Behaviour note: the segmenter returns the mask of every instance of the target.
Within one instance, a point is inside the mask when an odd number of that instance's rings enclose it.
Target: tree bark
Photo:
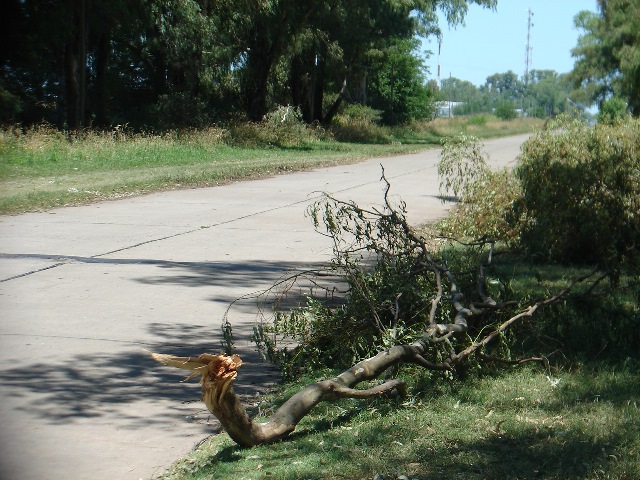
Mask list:
[[[96,57],[95,103],[96,125],[102,127],[107,126],[109,122],[108,119],[108,65],[109,63],[111,35],[109,30],[101,34],[97,44]]]
[[[347,91],[347,78],[345,78],[341,89],[336,99],[327,112],[323,117],[322,123],[325,125],[330,125],[333,119],[337,113],[346,95]]]
[[[365,399],[385,395],[395,391],[402,396],[406,395],[405,382],[393,378],[363,391],[355,388],[360,383],[377,378],[392,367],[405,363],[410,363],[432,370],[449,371],[475,353],[487,360],[519,364],[530,361],[546,362],[546,358],[533,357],[514,361],[491,356],[485,356],[482,352],[485,347],[503,332],[522,319],[530,317],[541,307],[564,300],[576,284],[593,277],[596,270],[576,280],[569,286],[556,295],[539,301],[517,313],[458,353],[452,350],[448,358],[438,362],[431,361],[424,357],[433,343],[448,341],[451,336],[467,330],[467,319],[475,315],[482,315],[485,309],[497,307],[489,297],[483,305],[473,305],[473,311],[461,304],[462,296],[453,283],[451,290],[452,303],[457,313],[452,324],[431,324],[421,338],[412,344],[394,346],[356,364],[336,377],[311,384],[287,400],[265,423],[254,423],[247,413],[233,387],[233,383],[242,364],[239,356],[203,354],[198,357],[181,357],[152,353],[152,358],[165,365],[192,371],[186,380],[199,377],[202,388],[202,400],[210,411],[220,422],[223,428],[238,445],[248,447],[276,442],[283,439],[292,433],[299,422],[321,402],[330,402],[343,398]],[[600,276],[593,284],[599,283],[604,276]]]
[[[366,380],[374,379],[395,364],[412,360],[419,356],[420,346],[396,346],[369,359],[362,361],[333,379],[326,380],[309,385],[286,401],[270,418],[267,422],[254,423],[246,412],[238,396],[233,390],[233,382],[242,363],[238,354],[233,356],[204,354],[197,357],[178,357],[152,353],[154,359],[168,366],[194,371],[188,378],[201,377],[202,391],[202,400],[210,411],[216,416],[224,429],[237,444],[246,447],[275,442],[284,438],[294,431],[299,421],[321,402],[334,401],[340,398],[355,398],[362,399],[383,395],[395,390],[405,395],[405,383],[395,379],[366,390],[357,390],[352,387]]]
[[[267,112],[267,106],[268,80],[274,63],[279,54],[279,49],[275,46],[265,48],[257,44],[249,51],[249,58],[247,62],[248,71],[250,76],[248,92],[248,105],[247,114],[249,119],[256,122],[261,121],[264,116]]]
[[[84,114],[86,91],[86,0],[74,0],[71,15],[71,34],[65,46],[65,82],[67,126],[71,131],[84,126]]]

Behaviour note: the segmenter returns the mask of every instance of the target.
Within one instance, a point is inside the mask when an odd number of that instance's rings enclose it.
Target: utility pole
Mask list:
[[[532,47],[530,43],[531,41],[531,29],[534,25],[532,19],[534,12],[529,7],[528,12],[528,16],[527,39],[525,55],[525,71],[524,76],[525,86],[528,82],[529,66],[531,65],[532,57],[531,59]]]
[[[448,112],[449,110],[449,118],[453,117],[452,116],[452,101],[451,97],[452,93],[452,79],[451,72],[450,72],[448,89],[449,107]]]
[[[440,70],[441,70],[440,63],[441,48],[442,42],[442,35],[438,34],[438,57],[437,78],[437,83],[438,89],[441,89],[441,85]]]

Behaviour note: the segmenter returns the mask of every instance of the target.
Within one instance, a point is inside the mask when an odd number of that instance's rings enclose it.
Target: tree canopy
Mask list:
[[[568,74],[559,74],[553,70],[531,70],[526,78],[517,76],[513,71],[491,74],[486,80],[484,85],[477,87],[470,82],[453,77],[443,79],[440,98],[456,102],[463,102],[453,111],[457,114],[467,114],[507,110],[515,114],[515,108],[521,109],[524,115],[545,118],[553,116],[575,108],[577,104],[570,98],[574,90]]]
[[[423,101],[424,67],[411,42],[418,36],[431,35],[438,31],[437,10],[442,11],[451,25],[463,21],[470,3],[493,8],[497,0],[364,0],[360,2],[271,0],[116,0],[107,3],[90,0],[7,0],[3,6],[0,93],[1,121],[37,122],[44,120],[72,129],[92,125],[102,126],[125,122],[139,127],[192,126],[237,116],[259,121],[268,110],[278,105],[299,106],[306,121],[330,121],[341,101],[374,102],[390,123],[422,114],[416,103]]]
[[[582,11],[575,18],[575,25],[585,32],[579,39],[576,47],[571,51],[576,60],[572,76],[576,85],[582,88],[586,98],[593,102],[600,103],[611,95],[616,95],[626,100],[630,111],[636,116],[640,115],[640,0],[598,0],[599,12]]]

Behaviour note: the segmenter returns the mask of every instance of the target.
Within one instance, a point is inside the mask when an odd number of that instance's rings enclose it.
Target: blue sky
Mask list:
[[[520,76],[524,76],[528,13],[529,7],[533,12],[530,44],[532,48],[530,69],[551,69],[563,74],[572,70],[574,62],[570,52],[577,44],[578,36],[584,32],[574,27],[573,18],[581,10],[596,11],[596,0],[499,0],[496,11],[481,8],[474,4],[470,5],[464,24],[451,29],[441,20],[443,34],[440,60],[441,78],[452,76],[472,83],[478,86],[484,84],[487,77],[495,73],[503,73],[511,70]],[[424,42],[424,48],[433,52],[427,63],[429,70],[429,78],[437,78],[438,44],[434,37]]]

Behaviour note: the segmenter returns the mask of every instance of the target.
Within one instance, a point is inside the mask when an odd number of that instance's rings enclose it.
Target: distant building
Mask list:
[[[456,102],[440,101],[435,103],[434,117],[439,118],[447,118],[455,116],[453,113],[456,107],[464,104],[464,102]]]

